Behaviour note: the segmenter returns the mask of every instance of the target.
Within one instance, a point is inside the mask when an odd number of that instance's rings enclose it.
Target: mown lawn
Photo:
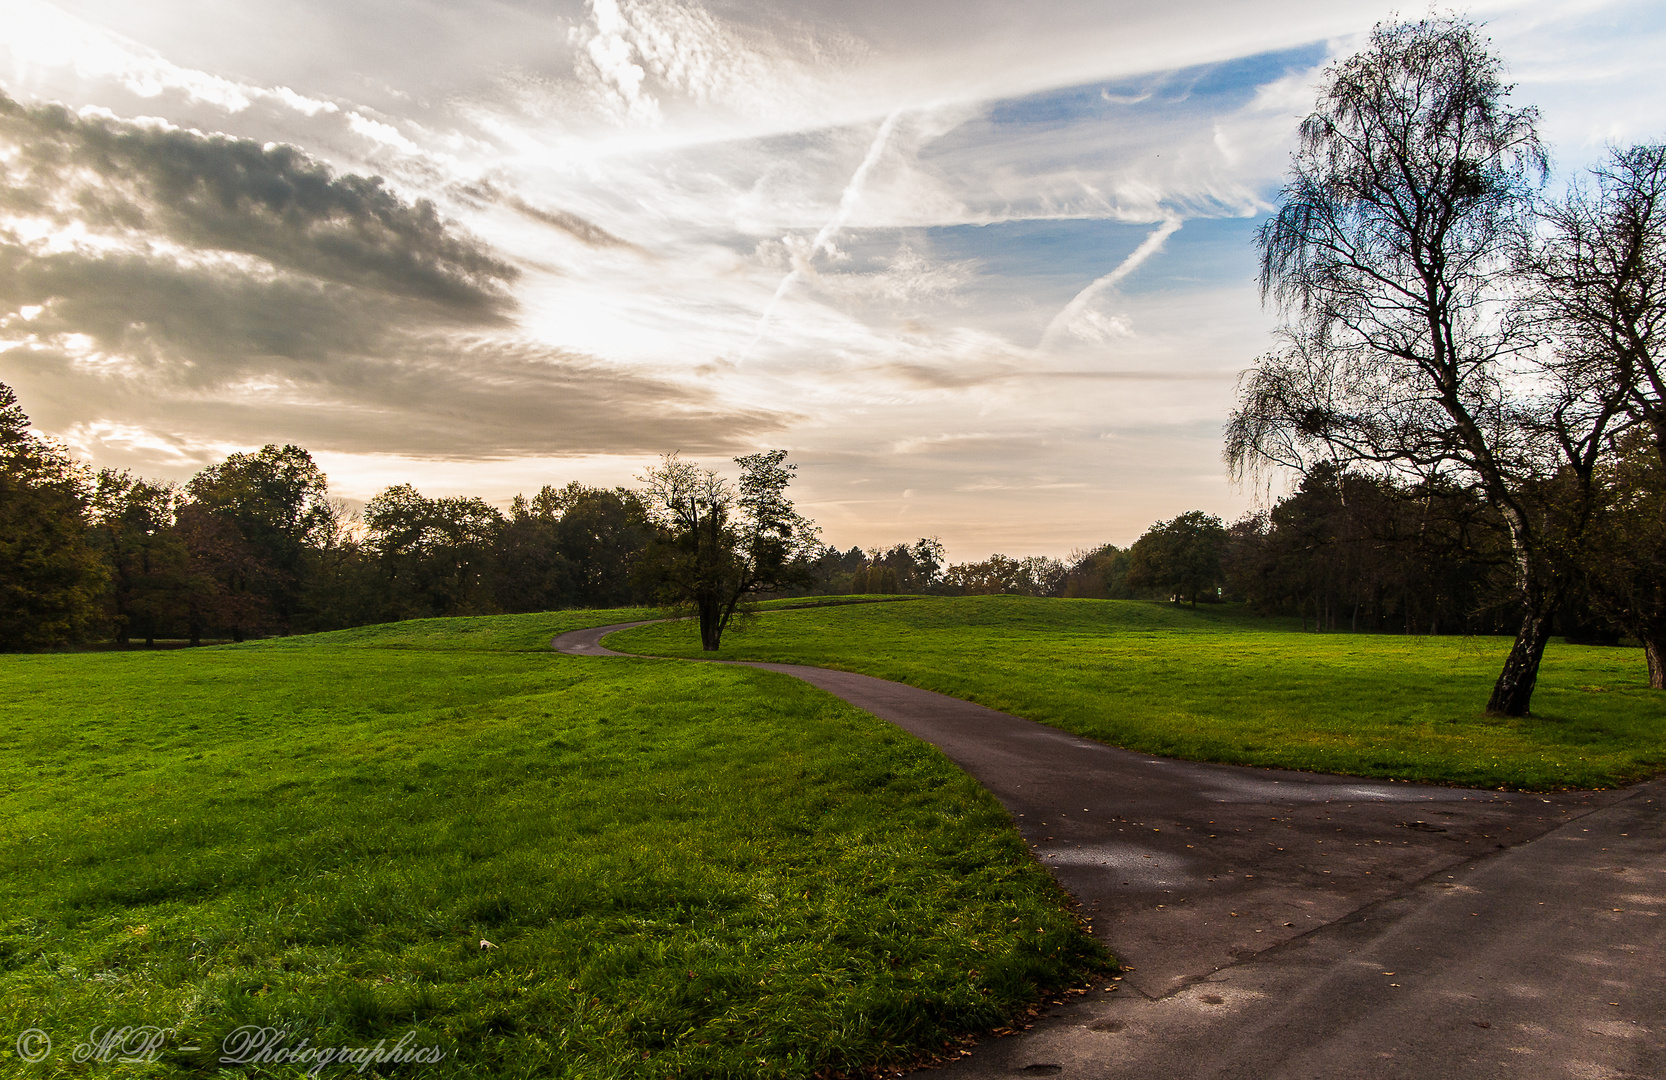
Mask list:
[[[721,658],[806,663],[861,672],[945,692],[1136,751],[1207,761],[1263,765],[1397,779],[1525,789],[1594,788],[1625,784],[1666,770],[1666,695],[1649,690],[1641,650],[1555,645],[1548,648],[1529,719],[1488,718],[1482,710],[1509,646],[1507,639],[1301,633],[1290,621],[1260,619],[1229,606],[1186,607],[1130,601],[1040,600],[997,595],[763,614],[725,637]],[[671,623],[611,635],[606,644],[623,652],[700,656],[697,634],[688,624]]]
[[[1037,999],[1108,965],[992,799],[932,749],[794,680],[747,669],[553,656],[546,644],[559,631],[652,614],[630,611],[421,622],[187,652],[0,656],[0,1018],[0,1076],[218,1076],[222,1039],[244,1024],[284,1029],[291,1046],[355,1047],[400,1041],[445,1052],[438,1065],[367,1068],[362,1075],[502,1077],[801,1077],[911,1059],[967,1032],[1004,1023]],[[93,1027],[172,1028],[155,1062],[75,1062],[74,1055]],[[34,1066],[16,1057],[13,1040],[23,1027],[50,1034],[55,1052]],[[304,1067],[266,1065],[236,1075],[301,1076]]]

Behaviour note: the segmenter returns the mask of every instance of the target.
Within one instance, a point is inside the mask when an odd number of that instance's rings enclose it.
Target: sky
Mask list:
[[[627,485],[668,451],[731,471],[734,455],[784,447],[799,466],[795,497],[831,544],[868,547],[940,536],[955,561],[1129,544],[1154,521],[1199,508],[1231,520],[1268,496],[1229,483],[1220,444],[1238,373],[1271,344],[1255,281],[1254,230],[1270,209],[1322,71],[1401,5],[1321,0],[910,2],[871,0],[403,0],[0,0],[0,381],[14,386],[36,426],[95,464],[180,480],[229,454],[271,443],[304,445],[349,500],[407,481],[430,495],[471,494],[502,502],[547,484]],[[1666,12],[1646,1],[1491,2],[1470,6],[1507,65],[1515,104],[1537,106],[1561,184],[1617,145],[1666,138]]]

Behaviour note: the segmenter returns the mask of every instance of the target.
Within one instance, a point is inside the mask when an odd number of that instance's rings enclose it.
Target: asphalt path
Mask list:
[[[1076,899],[1096,934],[1128,967],[1124,974],[1043,1015],[1021,1036],[987,1041],[937,1074],[955,1080],[1042,1075],[1125,1080],[1354,1080],[1496,1080],[1664,1080],[1666,1061],[1666,780],[1614,792],[1519,793],[1483,791],[1187,762],[1124,751],[952,697],[858,674],[798,665],[745,663],[813,684],[932,743],[1001,800],[1036,855]],[[600,640],[632,623],[569,632],[551,642],[557,652],[616,657]]]

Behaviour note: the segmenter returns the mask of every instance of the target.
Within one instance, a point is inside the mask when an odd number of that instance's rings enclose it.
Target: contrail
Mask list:
[[[888,115],[882,122],[864,158],[845,187],[835,212],[818,232],[802,261],[794,256],[794,267],[786,274],[760,317],[754,336],[741,356],[744,361],[760,340],[778,303],[801,277],[818,250],[825,250],[831,255],[835,250],[832,243],[859,199],[867,177],[882,155],[902,110],[897,110]]]
[[[1160,249],[1168,237],[1181,228],[1183,221],[1178,216],[1166,219],[1132,252],[1112,271],[1095,280],[1077,294],[1050,322],[1042,335],[1038,350],[1043,351],[1049,348],[1083,310],[1095,301],[1100,293],[1115,286],[1150,256]]]

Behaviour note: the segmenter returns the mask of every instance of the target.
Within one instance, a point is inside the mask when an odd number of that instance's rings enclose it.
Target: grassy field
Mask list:
[[[393,1045],[440,1048],[440,1063],[391,1070],[396,1076],[539,1077],[802,1077],[908,1059],[965,1033],[1005,1023],[1039,998],[1107,966],[995,802],[930,748],[794,680],[746,669],[553,656],[546,643],[558,631],[646,615],[631,611],[417,622],[195,651],[0,657],[0,1018],[0,1076],[216,1076],[223,1037],[245,1024],[285,1029],[291,1048]],[[93,1027],[172,1028],[152,1063],[76,1062],[73,1051]],[[42,1029],[56,1049],[38,1065],[15,1056],[22,1028]],[[302,1076],[304,1065],[262,1065],[236,1075]]]
[[[1642,650],[1553,645],[1547,650],[1530,718],[1513,720],[1484,716],[1482,709],[1510,644],[1506,639],[1300,633],[1292,621],[1260,619],[1228,605],[1187,608],[1133,601],[1043,600],[994,596],[764,614],[725,638],[721,658],[806,663],[861,672],[948,693],[1129,749],[1197,760],[1273,766],[1410,780],[1533,789],[1607,787],[1640,779],[1666,769],[1666,695],[1648,689]],[[606,644],[622,651],[678,656],[702,656],[693,627],[675,622],[611,635]]]

